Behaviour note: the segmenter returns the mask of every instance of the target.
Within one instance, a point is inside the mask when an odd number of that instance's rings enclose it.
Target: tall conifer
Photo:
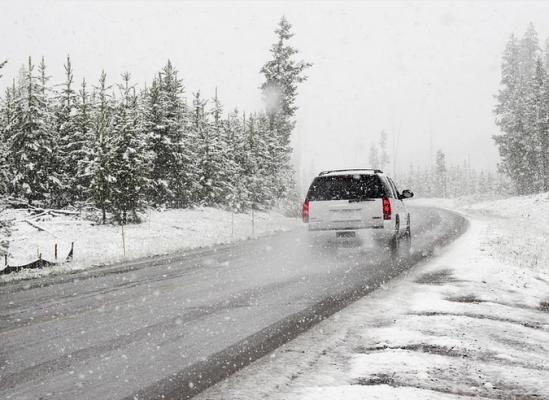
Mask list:
[[[142,125],[139,117],[138,98],[135,92],[135,88],[130,85],[131,74],[127,73],[122,74],[123,84],[119,85],[121,96],[113,113],[112,130],[112,144],[110,158],[113,179],[110,186],[110,196],[113,210],[118,220],[125,225],[130,217],[133,222],[139,219],[137,212],[142,210],[148,181],[147,176],[148,166],[148,160]]]
[[[51,116],[47,107],[48,102],[46,92],[39,76],[34,75],[34,66],[29,56],[28,67],[24,72],[24,79],[21,85],[23,90],[19,92],[19,97],[15,101],[19,104],[16,108],[12,128],[10,132],[8,155],[14,172],[13,185],[15,195],[23,197],[31,204],[35,201],[47,201],[50,193],[50,175],[52,147],[51,126]]]
[[[278,147],[283,149],[281,153],[276,155],[276,170],[272,172],[279,178],[279,187],[274,194],[280,196],[286,195],[292,182],[292,174],[290,165],[290,157],[292,150],[290,144],[292,132],[295,126],[294,116],[297,109],[296,101],[298,85],[308,79],[302,73],[313,64],[302,61],[296,62],[293,58],[299,51],[286,43],[294,35],[291,31],[292,26],[283,15],[275,31],[278,40],[271,48],[272,59],[266,62],[260,71],[264,75],[265,79],[261,86],[263,98],[266,104],[266,111],[268,118],[268,126],[270,133],[278,142]]]
[[[105,224],[107,220],[107,212],[111,210],[111,184],[113,180],[113,175],[111,159],[112,153],[112,122],[114,107],[112,97],[109,91],[111,87],[106,84],[106,73],[102,71],[99,81],[99,86],[95,87],[95,100],[91,112],[91,124],[94,140],[92,151],[93,157],[89,166],[89,171],[91,178],[91,182],[90,193],[93,200],[101,212],[102,223]]]

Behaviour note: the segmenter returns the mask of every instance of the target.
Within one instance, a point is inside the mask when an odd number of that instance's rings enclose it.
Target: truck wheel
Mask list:
[[[411,230],[410,226],[407,226],[403,240],[402,246],[402,255],[405,257],[409,257],[411,253]]]
[[[390,240],[389,245],[389,250],[392,258],[398,258],[399,256],[401,245],[400,237],[399,232],[399,227],[398,222],[395,229],[395,233],[392,239]]]

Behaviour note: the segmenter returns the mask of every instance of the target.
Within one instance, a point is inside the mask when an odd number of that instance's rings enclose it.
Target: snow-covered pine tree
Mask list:
[[[72,66],[70,56],[67,56],[67,60],[64,66],[65,70],[65,82],[61,84],[56,96],[54,109],[55,123],[55,130],[53,136],[54,142],[56,142],[52,156],[52,165],[53,167],[52,178],[56,179],[57,185],[52,186],[52,203],[58,206],[64,206],[68,204],[74,204],[78,196],[76,181],[79,149],[81,143],[77,139],[75,133],[76,129],[75,122],[75,117],[77,106],[77,94],[73,87],[74,82]]]
[[[6,89],[4,98],[0,103],[0,196],[10,196],[10,183],[12,180],[9,158],[9,144],[14,126],[16,111],[16,104],[15,99],[16,97],[15,86]]]
[[[145,97],[145,115],[148,148],[152,151],[151,184],[147,199],[153,206],[187,207],[192,205],[192,194],[196,189],[195,176],[196,172],[193,163],[193,151],[191,145],[192,131],[188,131],[189,123],[187,106],[183,98],[184,88],[182,81],[177,76],[178,72],[168,60],[166,65],[154,80]]]
[[[502,73],[501,87],[496,98],[498,102],[494,111],[496,118],[496,123],[502,133],[493,137],[498,148],[502,161],[500,165],[501,172],[507,174],[514,181],[518,194],[524,194],[528,192],[528,184],[527,177],[528,169],[523,160],[525,153],[525,146],[523,138],[524,122],[524,99],[522,95],[524,91],[520,65],[521,63],[519,43],[515,36],[512,34],[503,53],[501,69]]]
[[[200,165],[202,166],[202,173],[205,179],[201,180],[203,187],[202,195],[204,204],[208,205],[221,207],[227,204],[227,196],[231,191],[231,181],[233,177],[231,176],[234,171],[234,165],[229,154],[227,154],[227,148],[225,126],[227,122],[222,118],[223,112],[223,108],[217,94],[217,88],[213,100],[213,106],[208,114],[210,117],[205,128],[206,135],[203,147],[202,155],[209,154]]]
[[[541,55],[539,45],[537,34],[533,24],[530,24],[519,45],[519,52],[521,60],[520,67],[521,80],[522,84],[520,93],[524,107],[524,114],[522,140],[524,148],[523,162],[529,178],[525,181],[527,193],[534,193],[539,192],[541,187],[539,147],[536,122],[537,118],[536,112],[532,108],[533,98],[538,96],[541,89],[543,77],[540,75],[536,80],[536,70],[537,62]]]
[[[272,133],[269,127],[270,122],[266,113],[261,112],[254,115],[255,121],[255,138],[250,137],[254,143],[256,164],[256,178],[260,184],[258,187],[258,195],[256,201],[261,207],[261,209],[270,209],[276,204],[277,200],[288,198],[294,186],[294,173],[289,159],[290,154],[287,150]]]
[[[7,183],[9,179],[8,174],[7,147],[7,142],[5,134],[9,118],[9,111],[6,109],[5,102],[9,102],[12,100],[7,98],[10,94],[9,90],[6,90],[6,100],[4,101],[0,100],[0,196],[6,196],[8,187]],[[7,60],[0,63],[0,70],[7,64]],[[2,78],[2,74],[0,74],[0,78]]]
[[[149,159],[146,149],[145,137],[139,116],[138,97],[135,92],[135,87],[130,85],[131,75],[127,72],[122,75],[123,84],[119,85],[121,96],[117,103],[113,114],[112,127],[112,144],[109,157],[113,178],[111,182],[109,192],[113,211],[117,220],[124,224],[139,221],[138,211],[142,211],[148,183],[147,173],[149,169]]]
[[[225,143],[226,149],[224,153],[224,169],[227,176],[227,192],[225,195],[225,202],[228,208],[233,212],[240,212],[246,210],[246,204],[248,204],[251,195],[249,189],[246,185],[247,179],[245,175],[245,169],[247,160],[246,143],[244,139],[245,129],[243,119],[240,118],[239,111],[236,109],[228,115],[227,122],[224,126],[223,142]]]
[[[38,69],[40,89],[45,102],[45,107],[49,120],[45,121],[49,129],[50,142],[49,147],[51,150],[47,173],[49,190],[48,201],[49,207],[59,207],[67,204],[63,199],[67,180],[64,175],[64,171],[62,167],[62,161],[60,151],[60,136],[56,126],[57,122],[55,113],[56,109],[55,103],[56,99],[52,97],[54,91],[47,85],[51,77],[47,75],[46,70],[47,70],[44,58],[42,56]]]
[[[549,191],[549,69],[541,65],[538,72],[544,78],[540,99],[538,121],[538,138],[541,148],[540,155],[541,173],[543,185],[541,189],[544,193]]]
[[[262,180],[265,174],[264,169],[264,163],[266,146],[263,140],[260,136],[258,126],[258,119],[256,113],[252,113],[244,122],[244,136],[246,157],[244,161],[243,174],[245,177],[245,184],[249,191],[249,197],[244,205],[245,210],[258,210],[263,209],[262,203],[264,196],[264,184]]]
[[[164,138],[163,122],[164,118],[160,104],[161,92],[160,75],[152,80],[151,87],[146,89],[143,98],[143,106],[145,135],[146,143],[152,154],[151,169],[149,176],[151,180],[149,189],[147,195],[147,202],[154,206],[159,206],[164,204],[168,201],[167,182],[166,178],[162,173],[162,160],[161,155],[167,152],[167,142]]]
[[[44,201],[48,200],[50,189],[51,156],[52,150],[51,124],[52,118],[49,110],[46,89],[41,82],[40,77],[35,75],[31,57],[29,57],[28,67],[24,72],[24,79],[21,83],[22,90],[16,92],[20,96],[14,100],[19,104],[15,109],[15,113],[8,143],[8,155],[13,171],[13,184],[14,194],[19,197],[23,197],[31,204],[36,201]]]
[[[528,82],[534,76],[538,58],[541,56],[541,49],[540,49],[538,36],[534,25],[530,23],[524,35],[519,42],[519,52],[520,60],[519,69],[521,77],[524,82]]]
[[[112,86],[107,86],[106,79],[106,73],[102,71],[99,81],[99,86],[95,87],[94,103],[91,110],[91,124],[94,140],[92,151],[93,158],[91,160],[89,167],[89,172],[91,177],[90,188],[90,194],[95,204],[101,210],[101,220],[104,225],[107,221],[107,213],[111,208],[111,185],[113,178],[112,164],[110,158],[113,152],[112,145],[112,121],[114,108],[112,96],[108,92]]]
[[[286,208],[292,209],[296,206],[301,207],[296,180],[296,175],[290,157],[293,148],[282,145],[280,141],[273,135],[269,128],[269,119],[266,113],[261,112],[258,116],[258,128],[259,134],[265,144],[266,148],[264,159],[264,170],[266,174],[264,184],[268,197],[265,202],[265,206],[269,208],[281,203]],[[297,203],[292,205],[292,202]]]
[[[278,166],[289,164],[292,151],[290,141],[292,132],[295,126],[294,118],[296,109],[297,86],[308,78],[302,73],[313,64],[302,61],[297,62],[292,58],[299,51],[286,43],[294,35],[290,31],[292,26],[283,15],[275,32],[278,40],[271,48],[272,59],[264,64],[260,71],[264,75],[265,79],[260,88],[266,105],[266,111],[268,119],[268,126],[270,133],[278,142],[278,148],[283,149],[282,153],[274,156]],[[274,171],[274,175],[283,186],[277,189],[276,193],[283,195],[288,192],[286,185],[292,185],[283,178],[294,178],[287,175],[289,171],[285,166],[282,171]]]
[[[526,194],[538,192],[546,187],[546,168],[547,161],[544,148],[544,122],[546,110],[544,96],[547,72],[545,68],[534,26],[530,24],[524,37],[519,41],[512,34],[503,54],[501,88],[497,96],[498,103],[495,110],[496,122],[502,134],[493,136],[502,158],[500,166],[502,172],[508,175],[514,183],[518,194]]]
[[[207,100],[201,98],[200,92],[194,93],[192,112],[191,117],[192,125],[191,129],[194,133],[195,142],[193,146],[196,154],[195,164],[197,167],[197,173],[199,190],[194,193],[193,202],[199,205],[214,206],[220,195],[218,170],[222,168],[220,164],[220,150],[216,141],[215,130],[211,128],[208,118],[209,112],[206,110]]]
[[[72,202],[78,203],[90,200],[92,196],[91,192],[93,175],[93,165],[95,150],[97,143],[94,134],[94,127],[92,117],[93,106],[91,97],[87,89],[86,79],[83,79],[79,90],[75,113],[73,120],[74,127],[71,150],[68,154],[70,163],[76,164],[76,170],[71,185],[69,196]]]
[[[548,117],[549,107],[547,93],[547,73],[543,65],[541,57],[537,59],[535,73],[528,83],[528,93],[525,99],[525,115],[524,122],[526,159],[524,161],[528,166],[530,185],[529,192],[539,192],[548,190],[548,153]]]

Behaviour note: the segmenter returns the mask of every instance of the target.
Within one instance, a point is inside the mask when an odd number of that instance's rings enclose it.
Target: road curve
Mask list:
[[[328,244],[320,248],[309,248],[306,228],[241,243],[91,270],[84,273],[46,278],[0,286],[0,397],[4,399],[156,399],[188,399],[305,331],[313,325],[371,291],[462,234],[469,224],[462,216],[448,211],[412,206],[413,250],[411,257],[398,263],[393,262],[367,241],[354,240]]]

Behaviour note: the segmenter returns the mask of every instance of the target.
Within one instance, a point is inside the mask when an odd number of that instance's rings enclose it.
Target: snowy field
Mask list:
[[[83,270],[99,265],[106,265],[146,257],[170,254],[174,252],[206,247],[259,237],[303,225],[301,220],[285,217],[278,213],[263,213],[245,214],[235,214],[211,208],[201,208],[193,210],[150,211],[143,216],[145,221],[140,224],[123,226],[113,225],[96,225],[81,216],[59,214],[52,212],[33,215],[23,210],[6,209],[0,212],[0,220],[11,221],[9,241],[9,252],[8,265],[13,266],[25,265],[36,260],[40,254],[43,260],[62,262],[69,253],[74,242],[73,262],[38,270],[26,270],[13,274],[0,275],[0,280],[9,281]],[[0,270],[4,268],[5,260],[1,260]],[[57,261],[55,257],[56,244],[58,256]]]
[[[549,399],[549,229],[549,194],[491,201],[472,198],[453,200],[411,200],[412,204],[436,206],[455,210],[469,218],[471,226],[466,234],[431,259],[421,263],[375,292],[331,317],[296,339],[198,396],[199,400],[254,399],[262,398],[311,400],[334,399],[457,399],[476,398],[519,399]],[[59,258],[65,257],[74,241],[74,261],[63,266],[2,276],[5,281],[82,269],[97,265],[247,239],[302,225],[300,220],[286,218],[276,213],[255,215],[253,233],[251,215],[233,215],[217,210],[204,208],[192,211],[150,212],[143,224],[124,227],[124,242],[121,226],[96,226],[75,217],[46,214],[35,219],[20,211],[3,210],[0,219],[12,219],[9,265],[18,265],[33,261],[40,252],[45,260],[53,260],[54,244],[58,244]]]
[[[380,289],[321,323],[300,337],[198,396],[198,400],[243,399],[355,400],[376,399],[549,399],[549,252],[548,239],[549,195],[541,195],[478,203],[473,199],[462,199],[458,201],[418,200],[414,202],[458,210],[470,219],[471,227],[466,234],[441,252],[436,258],[421,263]]]

